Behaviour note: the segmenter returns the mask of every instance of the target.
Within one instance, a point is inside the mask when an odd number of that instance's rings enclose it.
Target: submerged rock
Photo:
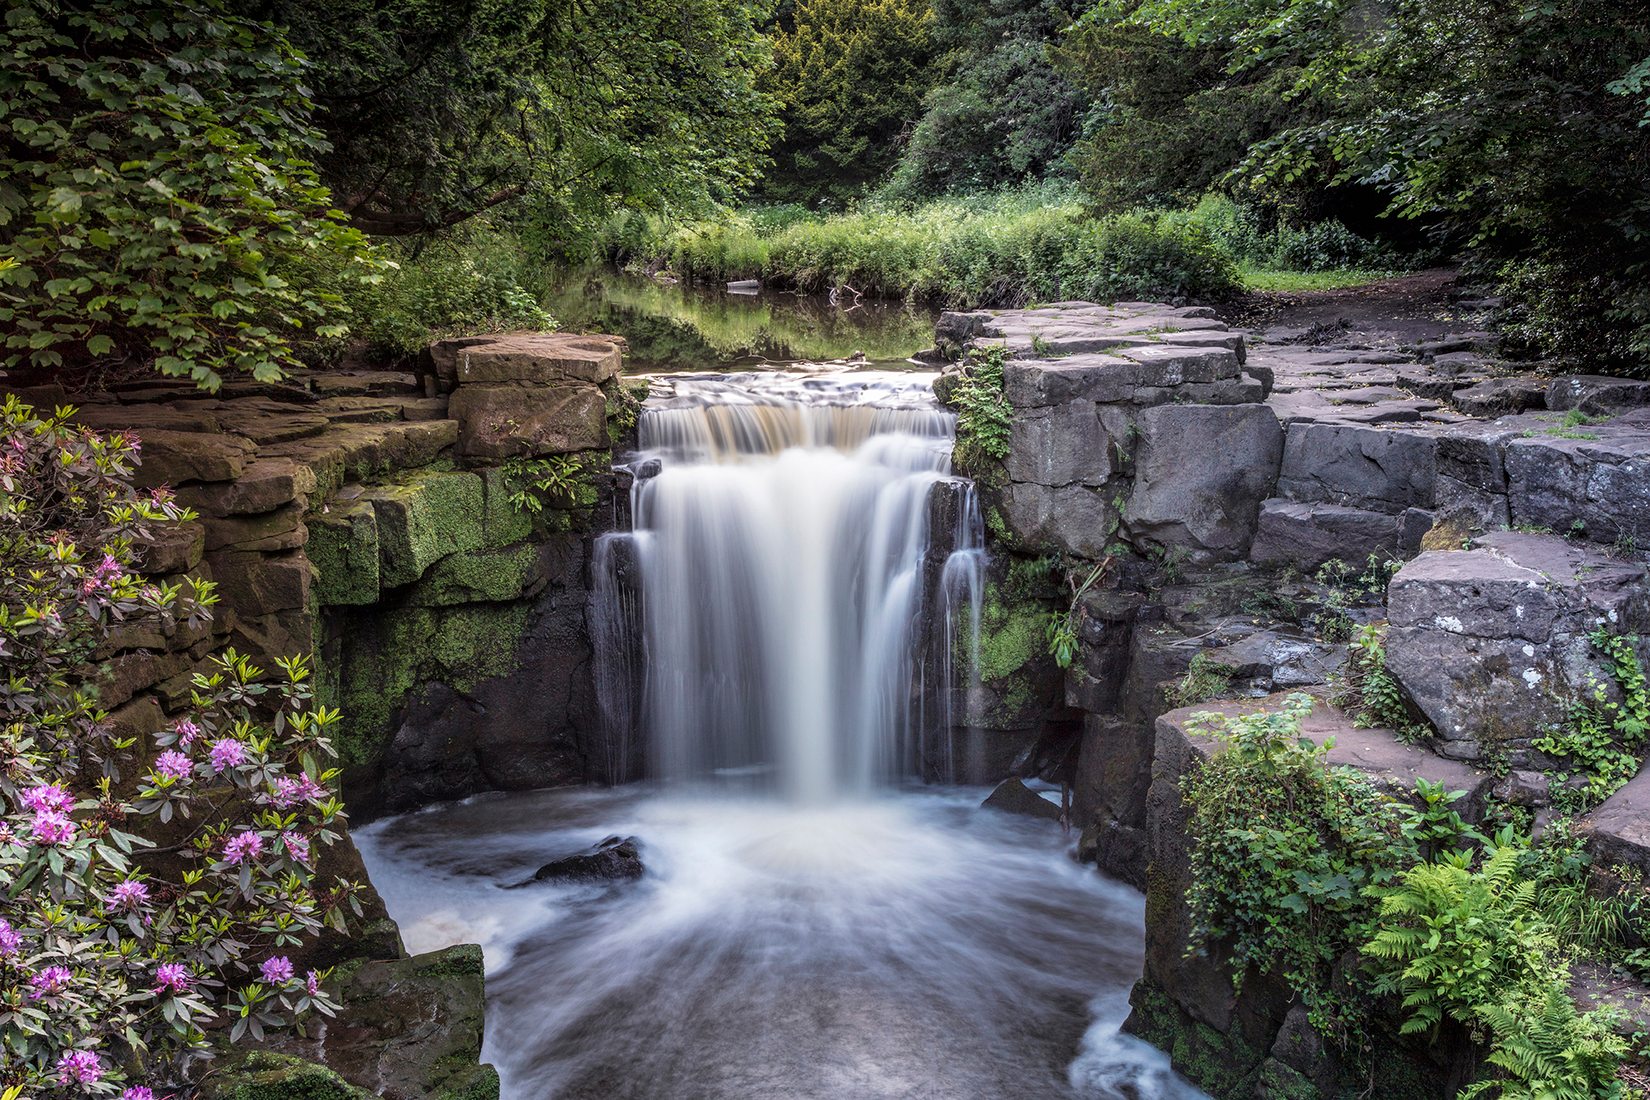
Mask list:
[[[1021,779],[1012,777],[998,785],[981,805],[985,807],[1009,813],[1038,817],[1058,821],[1061,816],[1061,808],[1028,787]]]
[[[584,851],[563,857],[541,866],[530,879],[514,884],[512,888],[526,886],[541,882],[579,882],[635,880],[643,876],[645,869],[641,859],[638,838],[611,836]]]

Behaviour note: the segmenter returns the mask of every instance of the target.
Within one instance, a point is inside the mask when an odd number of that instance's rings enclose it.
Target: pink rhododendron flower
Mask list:
[[[24,807],[34,812],[49,811],[67,812],[71,807],[73,800],[59,784],[54,783],[47,785],[38,785],[21,793],[20,800]]]
[[[289,858],[298,862],[307,864],[310,858],[310,845],[308,839],[300,834],[288,833],[282,833],[280,839],[286,850]]]
[[[0,958],[8,957],[17,953],[22,941],[21,936],[8,921],[0,918]]]
[[[214,773],[220,773],[229,768],[241,765],[246,759],[245,745],[237,739],[225,738],[214,743],[210,751],[210,763]]]
[[[155,1100],[154,1092],[149,1088],[142,1086],[136,1086],[125,1089],[121,1095],[121,1100]]]
[[[308,996],[313,997],[319,996],[320,990],[320,977],[318,972],[311,968],[307,973],[305,979],[305,989]]]
[[[45,810],[37,813],[31,824],[31,835],[37,843],[48,846],[72,842],[76,832],[74,822],[64,813],[53,810]]]
[[[58,1062],[59,1082],[62,1086],[74,1083],[85,1085],[94,1084],[101,1078],[103,1071],[98,1056],[90,1051],[77,1050],[65,1053]]]
[[[30,1000],[37,1000],[58,994],[66,988],[72,978],[72,974],[67,968],[60,966],[52,966],[39,971],[30,978]]]
[[[243,831],[225,843],[224,859],[231,864],[238,864],[247,859],[255,859],[262,854],[264,840],[260,834],[252,831]]]
[[[201,731],[197,724],[188,719],[178,719],[173,726],[173,731],[179,735],[179,743],[186,748],[199,736]]]
[[[278,807],[285,808],[307,801],[325,792],[305,773],[295,777],[282,777],[276,781],[273,801]]]
[[[294,968],[288,957],[282,956],[276,956],[265,960],[260,967],[260,972],[264,980],[271,984],[282,984],[292,978],[294,974]]]
[[[155,771],[160,775],[177,781],[188,777],[192,770],[192,764],[188,757],[184,754],[175,750],[167,750],[158,756],[155,763]]]
[[[176,963],[165,963],[157,966],[155,973],[155,990],[176,993],[186,992],[193,983],[185,965]]]
[[[127,880],[117,883],[106,900],[107,907],[112,911],[131,911],[141,908],[149,899],[148,887],[140,882]]]

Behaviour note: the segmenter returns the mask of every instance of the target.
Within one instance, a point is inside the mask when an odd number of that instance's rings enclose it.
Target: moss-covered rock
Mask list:
[[[482,480],[473,473],[455,471],[416,474],[400,484],[373,490],[367,494],[376,513],[380,553],[380,571],[383,587],[390,588],[409,584],[421,577],[430,566],[447,555],[478,549],[484,544],[485,497]]]
[[[381,591],[380,551],[376,510],[371,501],[361,500],[352,503],[337,505],[325,512],[313,514],[308,521],[309,535],[307,555],[317,571],[316,592],[319,603],[326,606],[346,605],[363,606],[377,602]]]
[[[378,608],[358,620],[343,651],[344,665],[337,699],[344,716],[336,743],[342,761],[348,766],[372,765],[380,758],[393,734],[395,714],[419,685],[431,682],[445,683],[464,693],[486,679],[505,675],[517,668],[517,648],[527,626],[530,609],[526,603],[477,603],[457,606]]]
[[[215,1066],[198,1091],[201,1100],[372,1100],[375,1094],[351,1084],[330,1068],[297,1056],[269,1051],[254,1051],[243,1056],[229,1058]]]
[[[532,543],[506,549],[456,554],[436,562],[413,588],[407,599],[413,606],[434,607],[476,603],[499,603],[518,600],[531,591],[543,577],[540,549]]]

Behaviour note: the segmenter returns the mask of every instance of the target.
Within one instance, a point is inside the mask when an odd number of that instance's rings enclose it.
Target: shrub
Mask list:
[[[543,275],[535,269],[523,247],[511,235],[476,224],[413,245],[402,242],[387,243],[384,254],[397,260],[379,283],[356,292],[352,306],[361,320],[354,335],[373,353],[409,356],[437,337],[514,329],[554,329],[556,320],[539,304],[544,293]]]
[[[1192,913],[1194,945],[1218,941],[1229,947],[1236,981],[1248,970],[1277,974],[1299,992],[1319,1032],[1345,1042],[1350,1021],[1363,1011],[1358,999],[1335,987],[1334,966],[1367,926],[1377,906],[1368,889],[1385,884],[1416,860],[1416,846],[1403,830],[1404,814],[1363,775],[1349,768],[1325,766],[1323,748],[1300,736],[1300,724],[1315,705],[1310,695],[1291,695],[1280,710],[1229,717],[1198,716],[1221,740],[1223,748],[1182,782],[1187,805],[1193,882],[1187,896]]]
[[[154,525],[185,517],[166,492],[140,493],[129,484],[138,441],[77,428],[62,414],[41,418],[12,396],[0,412],[0,640],[8,670],[0,692],[0,878],[11,885],[0,900],[0,1020],[7,1036],[0,1054],[0,1085],[18,1085],[31,1097],[110,1093],[128,1083],[161,1091],[182,1085],[214,1033],[236,1040],[332,1005],[319,986],[324,974],[295,972],[290,955],[327,922],[342,928],[346,906],[360,912],[353,883],[322,880],[314,865],[342,822],[326,733],[338,714],[312,705],[311,672],[303,659],[283,660],[281,679],[266,684],[259,670],[230,650],[194,678],[190,711],[155,738],[155,755],[112,733],[87,664],[124,624],[168,630],[180,619],[199,625],[214,597],[208,584],[172,585],[145,581],[134,572],[135,546]]]
[[[374,279],[377,269],[361,233],[345,224],[310,161],[324,146],[302,84],[302,62],[274,28],[225,14],[215,0],[117,5],[61,5],[48,0],[19,0],[6,6],[4,46],[0,46],[0,132],[6,139],[0,158],[0,321],[6,365],[87,368],[100,364],[143,363],[216,389],[226,372],[273,380],[295,361],[298,335],[340,336],[346,310],[338,291],[284,278],[282,270],[307,264],[329,267],[337,279]]]

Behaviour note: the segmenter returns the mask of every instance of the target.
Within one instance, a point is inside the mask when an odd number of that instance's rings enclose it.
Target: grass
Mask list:
[[[1389,270],[1365,268],[1350,268],[1315,271],[1284,270],[1243,265],[1238,273],[1245,290],[1261,292],[1296,292],[1333,290],[1364,286],[1395,277],[1401,273]]]

